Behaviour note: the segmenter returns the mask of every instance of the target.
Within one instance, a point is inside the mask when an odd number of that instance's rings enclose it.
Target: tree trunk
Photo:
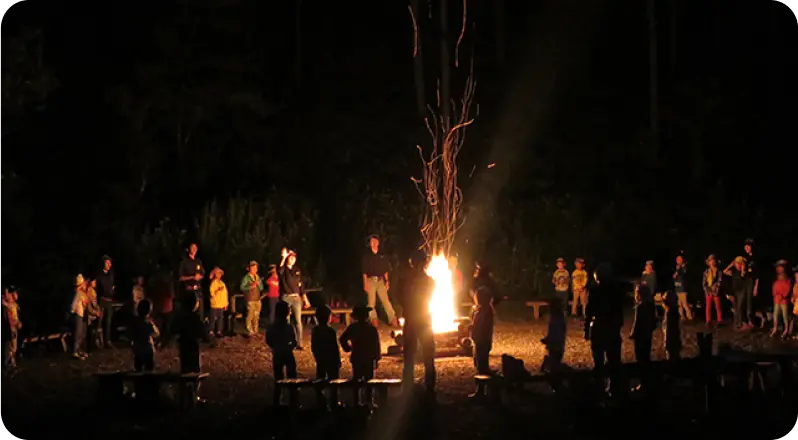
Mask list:
[[[504,15],[505,9],[504,4],[504,0],[493,0],[494,6],[496,42],[496,59],[499,69],[504,69],[505,63],[505,24]]]
[[[295,63],[294,67],[295,87],[298,91],[301,87],[302,67],[301,23],[301,14],[302,0],[296,0],[295,19]]]
[[[411,10],[414,28],[414,61],[414,77],[416,105],[418,115],[423,119],[426,115],[426,96],[424,78],[422,46],[422,40],[420,24],[420,17],[419,0],[411,0]]]
[[[448,0],[441,0],[440,5],[440,39],[441,49],[440,53],[441,61],[440,96],[441,115],[447,120],[451,117],[450,90],[450,64],[448,26]]]
[[[658,154],[659,128],[658,103],[658,77],[657,72],[658,68],[657,33],[656,21],[655,0],[647,0],[649,41],[649,67],[650,81],[649,86],[650,108],[650,142],[648,150],[648,157],[649,165],[654,165]]]

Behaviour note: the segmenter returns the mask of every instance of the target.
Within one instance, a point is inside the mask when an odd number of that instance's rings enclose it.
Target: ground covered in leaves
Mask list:
[[[586,407],[579,411],[595,415],[584,418],[573,412],[573,400],[566,405],[547,389],[517,399],[499,412],[475,404],[466,397],[474,388],[472,378],[474,372],[472,359],[462,356],[436,358],[439,400],[434,410],[394,397],[389,407],[368,417],[354,412],[344,412],[334,416],[318,414],[310,410],[293,414],[271,407],[272,385],[271,354],[262,337],[249,339],[238,336],[222,339],[202,352],[203,370],[212,374],[200,391],[209,403],[189,413],[181,413],[167,407],[155,415],[133,418],[125,408],[110,409],[110,415],[101,416],[94,404],[96,387],[91,374],[100,371],[127,370],[132,367],[132,354],[118,343],[116,349],[96,351],[85,361],[71,360],[64,354],[34,350],[21,360],[18,370],[2,378],[2,418],[7,428],[21,438],[39,438],[66,432],[77,422],[80,430],[88,436],[113,434],[116,438],[167,432],[184,434],[243,433],[255,430],[264,438],[316,438],[331,428],[343,438],[396,438],[425,437],[462,439],[505,436],[517,437],[546,432],[570,438],[590,438],[598,430],[610,429],[617,431],[616,417],[629,421],[631,409],[613,410],[613,406]],[[523,359],[528,370],[538,370],[545,351],[541,342],[546,330],[546,317],[535,322],[508,314],[496,326],[491,363],[494,368],[500,369],[500,356],[505,353]],[[795,352],[796,342],[773,340],[761,331],[738,332],[722,327],[714,330],[716,343],[752,352]],[[582,335],[581,320],[569,320],[565,363],[576,369],[590,369],[592,364],[589,347]],[[655,414],[666,414],[680,408],[678,429],[690,431],[700,418],[688,403],[661,402]],[[707,331],[703,324],[686,322],[683,326],[684,356],[697,356],[696,331]],[[170,347],[156,353],[156,369],[163,371],[178,371],[177,349]],[[401,377],[401,357],[387,356],[380,362],[377,377]],[[315,366],[310,350],[295,352],[300,376],[314,377]],[[655,359],[665,358],[659,329],[655,334]],[[634,361],[632,342],[624,340],[623,361]],[[387,328],[383,327],[381,333],[384,351],[392,342]],[[650,419],[652,428],[661,424],[663,420],[658,416]],[[175,391],[165,386],[164,397],[167,402]],[[352,373],[346,360],[341,373],[345,377]],[[685,395],[671,397],[695,402],[695,396]],[[312,396],[303,395],[303,402],[312,407]],[[416,372],[417,380],[424,373],[418,364]],[[307,341],[310,329],[305,327]]]

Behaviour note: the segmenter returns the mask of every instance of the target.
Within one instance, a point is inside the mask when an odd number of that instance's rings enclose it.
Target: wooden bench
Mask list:
[[[533,316],[535,320],[540,320],[540,309],[543,307],[548,307],[548,301],[535,300],[533,301],[528,301],[524,304],[528,307],[533,307]]]
[[[387,404],[389,388],[399,388],[402,384],[402,379],[370,379],[367,384],[368,387],[376,392],[377,407],[383,407]]]
[[[500,398],[501,377],[497,376],[479,374],[474,376],[474,380],[476,388],[475,392],[472,396],[476,399],[481,402],[489,401],[494,402],[498,401]]]
[[[59,340],[61,344],[62,348],[64,352],[68,352],[68,346],[66,340],[67,337],[71,336],[71,332],[64,332],[60,333],[56,333],[40,336],[36,336],[30,337],[23,339],[20,350],[24,348],[29,345],[40,342],[46,342],[50,341]]]
[[[342,320],[348,327],[351,323],[351,318],[352,308],[331,308],[332,315],[342,315],[344,319]],[[310,316],[316,316],[316,311],[315,307],[310,309],[303,309],[301,313],[301,317]]]
[[[189,373],[185,374],[162,372],[147,372],[115,371],[95,373],[94,377],[98,378],[98,402],[102,405],[110,405],[118,402],[124,398],[125,382],[132,382],[136,400],[143,408],[149,408],[157,404],[161,383],[176,383],[178,387],[178,400],[181,408],[190,408],[195,406],[197,401],[197,391],[202,381],[211,375],[207,373]]]
[[[282,379],[277,381],[275,385],[273,400],[275,406],[281,406],[282,396],[284,390],[288,392],[288,404],[289,408],[294,409],[298,408],[299,400],[298,398],[300,389],[304,387],[316,386],[313,380],[305,378],[295,378],[291,379]]]

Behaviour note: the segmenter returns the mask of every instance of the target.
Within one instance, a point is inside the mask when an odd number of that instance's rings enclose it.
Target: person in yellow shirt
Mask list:
[[[215,334],[217,338],[223,337],[224,318],[224,314],[229,304],[228,295],[228,291],[226,285],[222,280],[224,271],[217,266],[212,271],[210,274],[211,283],[210,288],[210,304],[211,308],[210,317],[210,332]]]
[[[588,298],[587,287],[588,279],[588,275],[584,268],[584,258],[577,258],[575,261],[575,269],[571,275],[573,297],[571,315],[576,317],[578,304],[581,304],[583,317],[585,315]]]

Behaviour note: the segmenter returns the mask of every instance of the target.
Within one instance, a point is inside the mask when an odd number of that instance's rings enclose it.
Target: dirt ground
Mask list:
[[[461,356],[437,358],[439,404],[431,410],[393,396],[387,409],[368,417],[352,412],[344,412],[334,416],[320,415],[311,410],[293,414],[271,407],[272,385],[271,356],[263,337],[248,339],[239,336],[222,339],[202,352],[202,370],[212,374],[200,391],[208,403],[186,415],[167,408],[152,416],[134,418],[123,408],[110,410],[110,415],[100,416],[94,403],[96,387],[91,374],[101,371],[127,370],[132,367],[132,353],[117,344],[117,349],[96,351],[85,361],[72,360],[60,353],[35,350],[20,360],[18,370],[2,378],[2,419],[7,428],[21,438],[41,438],[78,429],[88,437],[113,435],[117,438],[165,433],[198,434],[202,437],[225,433],[258,431],[258,438],[316,438],[332,428],[341,438],[410,438],[431,436],[437,438],[526,437],[525,433],[555,433],[562,438],[590,438],[605,429],[620,429],[609,424],[616,416],[628,420],[630,415],[597,416],[613,410],[612,406],[586,407],[574,413],[574,403],[569,401],[565,410],[549,389],[542,389],[527,399],[516,400],[509,410],[492,410],[475,404],[466,396],[474,390],[472,359]],[[545,351],[540,341],[545,336],[546,320],[544,316],[539,322],[509,317],[496,325],[491,365],[500,370],[500,356],[504,353],[523,359],[528,370],[537,371]],[[733,347],[752,352],[797,352],[798,342],[770,340],[764,332],[737,332],[724,327],[714,330],[716,345],[727,343]],[[574,369],[588,369],[593,366],[588,344],[582,336],[581,320],[569,320],[565,362]],[[707,331],[703,324],[692,322],[683,324],[684,356],[697,356],[696,331]],[[178,371],[176,348],[165,348],[156,354],[156,369],[160,371]],[[401,376],[401,357],[385,356],[375,375],[388,378]],[[295,352],[301,377],[314,377],[315,366],[310,350]],[[691,424],[701,424],[700,415],[680,413],[672,416],[688,421],[675,426],[689,431]],[[687,410],[690,404],[662,403],[657,411],[676,414],[676,406]],[[661,331],[655,333],[655,359],[664,358]],[[632,341],[624,340],[623,361],[634,361]],[[383,349],[392,344],[388,328],[381,329]],[[662,419],[655,415],[648,427],[660,426]],[[352,373],[346,360],[341,373],[345,377]],[[310,394],[303,396],[303,403],[313,406]],[[416,379],[421,379],[423,368],[417,364]],[[165,387],[166,401],[175,391]],[[783,423],[791,428],[795,423],[795,417]],[[305,326],[306,341],[309,337],[310,326]],[[684,395],[688,403],[696,397]]]

